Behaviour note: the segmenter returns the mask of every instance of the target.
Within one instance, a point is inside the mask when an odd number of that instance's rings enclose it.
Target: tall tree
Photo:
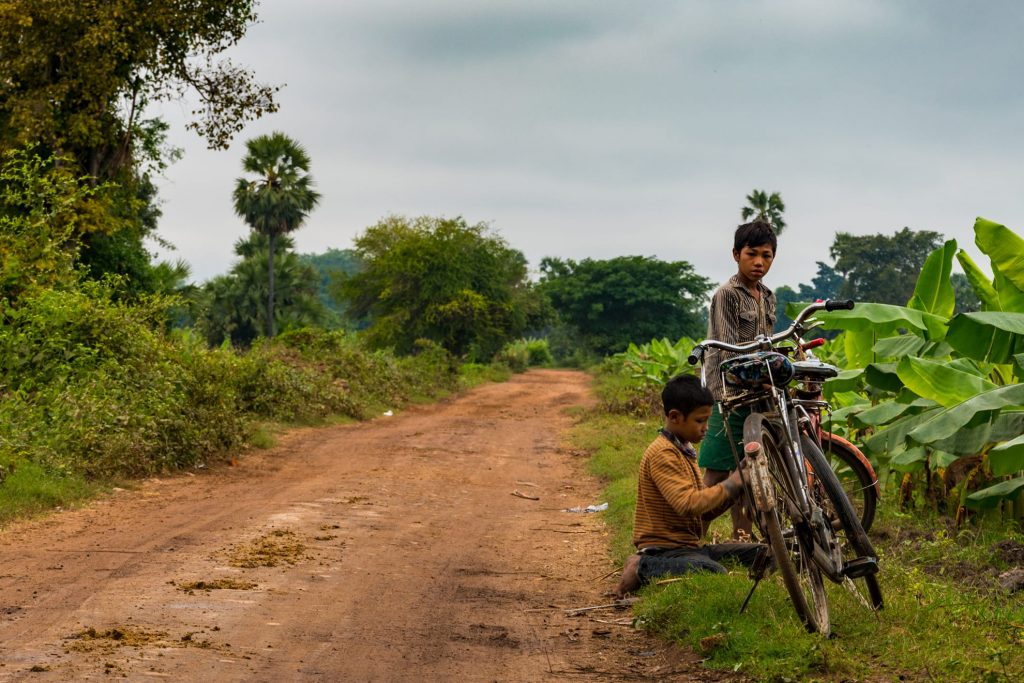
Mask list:
[[[906,227],[892,235],[876,234],[858,236],[843,232],[837,233],[829,252],[835,263],[835,270],[845,279],[838,294],[860,301],[905,305],[913,294],[917,278],[928,255],[942,244],[942,234],[932,231],[915,231]]]
[[[652,257],[626,256],[605,260],[585,259],[579,262],[550,258],[541,260],[540,289],[549,299],[562,320],[575,328],[581,341],[591,350],[604,354],[625,350],[630,342],[641,343],[662,337],[677,339],[683,336],[702,337],[706,329],[706,299],[714,284],[710,280],[697,274],[687,261],[665,262]]]
[[[745,222],[754,219],[760,219],[769,223],[778,235],[787,227],[782,215],[786,208],[779,192],[773,192],[769,194],[762,190],[755,189],[746,196],[747,205],[742,208],[741,217]]]
[[[88,186],[104,188],[88,208],[81,209],[71,239],[83,271],[97,277],[113,271],[126,277],[129,292],[152,291],[158,280],[149,270],[152,256],[144,247],[145,239],[154,235],[158,201],[147,173],[176,156],[163,142],[166,123],[144,117],[149,103],[197,94],[199,99],[189,126],[203,135],[212,148],[224,148],[247,121],[278,109],[273,97],[277,88],[258,83],[252,73],[222,57],[239,40],[255,20],[255,0],[168,0],[21,0],[0,3],[0,150],[30,148],[43,159],[53,158]]]
[[[469,225],[463,218],[407,217],[392,216],[371,227],[355,240],[355,251],[364,266],[341,281],[340,292],[348,302],[350,315],[370,321],[365,333],[373,345],[395,348],[399,353],[412,353],[417,339],[430,339],[440,344],[454,355],[487,362],[502,345],[543,323],[544,311],[542,300],[528,281],[524,254],[510,247],[501,237],[492,233],[486,224]]]
[[[247,237],[239,239],[235,245],[235,253],[240,257],[228,274],[217,277],[206,283],[196,298],[195,313],[196,324],[211,345],[221,344],[225,339],[238,346],[248,346],[267,329],[265,299],[268,289],[268,238],[262,234],[252,231]],[[302,261],[292,250],[293,244],[289,236],[281,236],[276,240],[274,265],[276,285],[274,314],[278,328],[286,329],[323,324],[326,313],[318,297],[318,276],[314,269]]]
[[[255,19],[255,0],[83,0],[72,2],[50,0],[22,0],[0,4],[0,139],[4,145],[38,144],[57,156],[71,155],[79,162],[81,171],[104,181],[135,159],[134,140],[145,105],[154,100],[178,98],[191,90],[199,94],[198,120],[188,124],[205,136],[212,147],[223,148],[246,121],[277,109],[272,98],[276,88],[257,83],[252,73],[222,58],[224,52],[238,42]]]
[[[235,211],[254,231],[266,236],[268,241],[268,288],[266,308],[267,336],[275,337],[274,302],[274,267],[275,243],[278,237],[296,230],[319,201],[320,195],[313,188],[313,180],[309,172],[310,160],[308,155],[298,143],[279,131],[247,141],[247,155],[243,158],[243,168],[248,175],[237,179],[233,195]]]

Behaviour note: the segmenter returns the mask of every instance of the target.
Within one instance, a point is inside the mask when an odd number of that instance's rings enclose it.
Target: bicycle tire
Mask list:
[[[770,484],[774,493],[774,505],[768,510],[757,509],[758,522],[769,543],[776,565],[797,614],[809,632],[830,633],[829,608],[820,570],[811,558],[811,547],[804,531],[806,525],[792,518],[799,507],[794,504],[793,481],[795,474],[786,467],[786,462],[792,460],[788,441],[777,436],[768,419],[763,414],[753,413],[744,421],[744,444],[758,443],[767,460]]]
[[[877,560],[877,554],[860,522],[860,516],[851,503],[840,481],[816,443],[805,434],[801,434],[801,441],[805,459],[810,463],[813,474],[813,491],[821,500],[823,510],[839,522],[838,526],[833,524],[844,560],[869,557]],[[846,578],[858,592],[857,582],[862,581],[868,597],[866,601],[871,609],[880,611],[884,606],[884,601],[876,572],[866,574],[855,579]]]
[[[857,447],[842,437],[826,432],[821,433],[821,450],[840,483],[852,505],[859,514],[862,528],[866,532],[870,530],[875,517],[879,496],[878,480],[870,463]]]

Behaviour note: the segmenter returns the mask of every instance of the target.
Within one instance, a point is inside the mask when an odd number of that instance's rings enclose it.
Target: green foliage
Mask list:
[[[217,277],[205,284],[198,298],[196,328],[202,332],[210,345],[219,345],[226,340],[235,345],[245,347],[250,345],[268,329],[266,300],[269,295],[268,266],[268,237],[255,232],[236,242],[235,251],[241,258],[227,275]],[[276,256],[273,266],[275,284],[273,313],[275,329],[288,330],[320,324],[327,316],[318,296],[318,280],[315,271],[290,250],[293,244],[289,236],[280,236],[275,241]]]
[[[576,330],[583,345],[601,354],[623,351],[631,342],[640,343],[655,338],[699,337],[706,329],[706,299],[713,286],[709,280],[695,273],[691,264],[683,261],[667,262],[650,257],[631,256],[604,260],[585,259],[579,262],[550,258],[541,260],[540,289],[550,300],[561,319]]]
[[[913,295],[916,281],[926,257],[941,244],[941,234],[931,231],[915,231],[905,228],[890,236],[879,234],[858,236],[841,232],[837,233],[829,252],[835,263],[835,270],[846,279],[840,290],[840,296],[862,302],[874,302],[888,304],[904,305]]]
[[[956,240],[948,240],[943,247],[932,252],[928,255],[918,276],[914,291],[907,305],[910,308],[934,314],[946,318],[953,316],[955,305],[955,296],[951,279],[953,256],[956,252]]]
[[[75,227],[80,206],[93,192],[81,187],[77,180],[62,166],[41,159],[30,150],[17,149],[4,151],[0,157],[0,298],[13,303],[25,289],[69,284],[75,280],[73,268],[78,248]]]
[[[300,263],[312,267],[319,279],[318,296],[327,314],[324,325],[330,329],[342,328],[351,329],[356,327],[355,323],[349,319],[347,308],[338,291],[341,279],[358,271],[362,266],[353,249],[329,249],[321,254],[298,254]]]
[[[198,121],[189,124],[206,137],[212,147],[223,148],[246,121],[277,109],[272,97],[275,89],[257,84],[249,72],[221,58],[222,53],[239,41],[255,18],[253,0],[195,0],[184,4],[175,0],[155,0],[141,4],[134,0],[90,0],[68,3],[45,0],[22,0],[0,6],[0,44],[5,46],[0,62],[0,139],[16,144],[41,143],[49,149],[73,153],[82,172],[109,179],[113,169],[131,165],[132,137],[139,113],[149,100],[177,98],[192,89],[199,94]]]
[[[541,367],[553,365],[554,361],[546,339],[528,339],[524,338],[508,343],[494,356],[494,361],[506,365],[514,372],[524,372],[530,367]]]
[[[14,463],[4,463],[4,476],[0,476],[0,523],[28,514],[40,513],[55,507],[70,507],[86,499],[95,493],[98,487],[80,477],[66,473],[56,476],[41,465],[25,460]]]
[[[501,382],[506,381],[512,376],[512,371],[507,365],[499,363],[482,364],[478,363],[464,363],[459,366],[458,375],[458,386],[462,389],[468,389],[489,382]]]
[[[907,307],[871,303],[858,305],[853,311],[841,311],[820,315],[826,326],[843,328],[847,359],[865,370],[856,377],[876,406],[847,414],[851,427],[872,430],[863,442],[869,455],[901,472],[923,472],[927,483],[933,470],[945,471],[959,459],[988,455],[988,468],[993,476],[1018,476],[963,497],[961,502],[976,509],[992,508],[1004,500],[1020,500],[1024,452],[1004,442],[1018,435],[1020,418],[1024,413],[1024,394],[1015,363],[1024,351],[1024,294],[1017,284],[1024,283],[1024,260],[1018,252],[1024,241],[1005,227],[980,218],[975,225],[977,244],[990,258],[994,274],[991,281],[952,240],[929,254]],[[955,255],[985,310],[956,313],[950,269]],[[838,379],[825,384],[835,390]]]
[[[366,350],[354,336],[339,332],[295,330],[258,345],[249,353],[239,354],[229,348],[209,349],[205,341],[187,332],[164,333],[162,323],[171,300],[156,296],[131,304],[114,298],[114,288],[89,282],[79,290],[43,290],[24,296],[18,309],[8,309],[0,327],[0,355],[4,363],[0,393],[0,464],[29,462],[57,476],[99,478],[143,475],[201,465],[245,446],[258,429],[257,420],[309,422],[340,414],[360,418],[455,388],[456,373],[448,353],[433,343],[420,343],[414,356],[399,359],[387,352]]]
[[[683,373],[691,375],[693,368],[688,361],[688,357],[695,344],[691,338],[683,337],[674,344],[667,339],[655,339],[639,346],[631,343],[625,352],[613,356],[613,360],[621,362],[628,373],[640,383],[660,389],[669,379]]]
[[[460,217],[455,219],[422,217],[414,219],[392,216],[365,231],[355,242],[357,254],[365,268],[343,280],[340,289],[354,317],[370,321],[366,333],[370,342],[378,347],[390,347],[407,354],[417,339],[431,339],[456,356],[473,360],[488,359],[508,341],[542,325],[547,317],[543,303],[527,280],[526,259],[483,224],[470,225]]]

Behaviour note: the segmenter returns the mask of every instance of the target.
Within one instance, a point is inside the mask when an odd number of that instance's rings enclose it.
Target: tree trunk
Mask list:
[[[268,288],[267,311],[267,334],[269,338],[273,338],[276,334],[274,317],[274,263],[275,241],[275,232],[270,232],[268,236],[269,245],[268,264]]]

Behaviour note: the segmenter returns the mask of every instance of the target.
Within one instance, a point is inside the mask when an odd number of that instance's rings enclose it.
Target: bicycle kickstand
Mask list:
[[[744,612],[752,597],[759,583],[768,572],[771,565],[771,556],[766,546],[762,546],[758,555],[753,562],[750,567],[748,576],[753,580],[753,584],[742,604],[739,611],[740,615]]]
[[[757,577],[754,581],[750,589],[739,610],[739,614],[743,614],[757,587],[762,577]]]

